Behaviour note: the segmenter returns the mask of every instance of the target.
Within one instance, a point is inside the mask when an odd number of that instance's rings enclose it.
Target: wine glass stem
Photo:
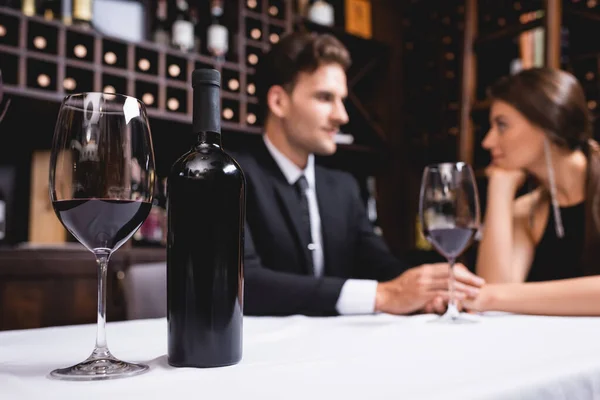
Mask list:
[[[449,296],[448,313],[453,317],[458,316],[458,310],[455,297],[455,281],[454,270],[455,258],[448,258],[449,268]]]
[[[95,253],[98,265],[98,300],[97,323],[97,332],[96,345],[92,356],[99,357],[108,357],[110,354],[107,347],[105,327],[106,325],[106,294],[107,282],[106,284],[108,262],[110,254],[103,252]]]

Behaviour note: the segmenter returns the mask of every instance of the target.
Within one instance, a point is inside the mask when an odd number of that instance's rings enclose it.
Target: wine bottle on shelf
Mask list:
[[[197,142],[192,149],[175,162],[168,177],[167,190],[168,211],[167,266],[168,363],[177,367],[213,367],[231,365],[239,362],[242,356],[243,278],[242,264],[245,214],[245,180],[242,170],[234,159],[223,151],[221,144],[220,85],[220,73],[212,69],[196,69],[192,75],[193,97],[193,130],[198,136]]]
[[[309,6],[309,0],[296,0],[296,12],[300,17],[305,18],[307,17]]]
[[[21,7],[21,9],[22,13],[28,16],[32,16],[36,14],[36,1],[34,0],[22,0]]]
[[[332,5],[324,0],[316,0],[311,6],[308,12],[308,17],[311,22],[322,25],[327,26],[333,26],[335,22],[334,9]]]
[[[71,25],[73,20],[72,13],[72,0],[61,0],[61,11],[62,19],[63,23],[67,25]]]
[[[85,29],[92,29],[93,7],[93,0],[73,0],[73,25],[75,25]]]
[[[246,6],[249,10],[257,12],[260,12],[260,7],[259,0],[246,0]]]
[[[282,2],[278,1],[271,0],[269,1],[268,14],[269,16],[275,18],[282,18],[283,14],[282,10],[283,6]]]
[[[41,12],[44,18],[50,21],[56,19],[60,19],[61,8],[61,4],[60,0],[43,0],[41,8]]]
[[[200,53],[201,51],[201,41],[199,33],[199,22],[198,7],[194,6],[191,6],[190,11],[190,18],[194,27],[194,44],[193,49],[194,53]]]
[[[226,27],[220,23],[220,19],[223,15],[224,11],[224,5],[223,0],[211,0],[211,14],[212,22],[207,31],[207,50],[213,55],[218,58],[223,58],[229,49],[229,33],[227,27]]]
[[[194,25],[192,22],[189,11],[189,3],[185,0],[176,0],[176,16],[172,26],[172,40],[173,46],[185,52],[193,50],[194,46]]]
[[[153,34],[153,39],[155,43],[163,45],[168,46],[170,42],[170,28],[168,25],[168,7],[167,0],[158,0],[155,19],[155,24]]]
[[[367,215],[369,220],[372,224],[375,233],[380,236],[382,235],[382,231],[379,225],[379,221],[378,217],[377,208],[376,197],[377,199],[376,190],[376,184],[375,177],[369,176],[366,181],[367,185],[368,198],[367,199]]]

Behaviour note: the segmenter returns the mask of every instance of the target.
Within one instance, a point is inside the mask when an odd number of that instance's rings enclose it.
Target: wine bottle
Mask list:
[[[211,12],[212,22],[207,31],[207,48],[211,54],[212,54],[216,57],[222,58],[227,52],[229,48],[229,40],[228,29],[220,23],[219,19],[223,16],[224,10],[224,5],[222,0],[211,0]]]
[[[196,69],[192,75],[193,97],[193,130],[199,136],[194,147],[175,162],[168,177],[167,190],[168,225],[167,244],[167,310],[168,332],[168,361],[170,365],[180,367],[211,367],[231,365],[240,361],[242,354],[243,274],[242,264],[245,214],[245,180],[242,170],[234,159],[221,148],[220,105],[220,72],[210,69]]]
[[[44,18],[50,21],[56,19],[60,19],[61,5],[60,0],[44,0],[42,3],[41,11]]]
[[[170,42],[170,30],[168,26],[168,9],[167,0],[158,0],[156,14],[155,19],[155,23],[153,35],[153,39],[155,43],[163,45],[168,46]]]
[[[72,0],[61,0],[61,8],[62,20],[65,25],[71,25],[73,20],[72,15]]]
[[[91,29],[92,25],[93,7],[92,0],[73,0],[73,24],[86,29]]]
[[[191,20],[189,10],[189,3],[185,0],[177,0],[176,4],[177,12],[175,19],[172,26],[172,42],[175,47],[187,52],[194,48],[194,26]]]
[[[333,6],[324,0],[316,0],[311,6],[308,13],[308,18],[314,23],[326,26],[333,26],[335,21],[334,12]]]

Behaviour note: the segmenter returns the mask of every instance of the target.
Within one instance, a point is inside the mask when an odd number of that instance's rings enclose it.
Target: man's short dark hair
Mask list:
[[[351,63],[351,58],[348,50],[338,39],[329,34],[321,34],[302,32],[294,32],[283,36],[278,43],[271,47],[270,51],[260,59],[256,72],[257,94],[262,113],[265,117],[268,113],[267,94],[272,86],[279,85],[291,93],[300,72],[312,73],[321,65],[333,63],[338,64],[346,71]]]

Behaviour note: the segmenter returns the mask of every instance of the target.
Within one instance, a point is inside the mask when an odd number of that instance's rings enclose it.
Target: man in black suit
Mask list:
[[[347,94],[346,70],[350,62],[349,51],[333,36],[296,33],[285,37],[263,57],[257,71],[259,101],[266,109],[263,142],[256,152],[235,155],[245,174],[247,185],[247,220],[245,232],[245,313],[251,315],[331,315],[381,312],[403,314],[424,310],[442,312],[447,298],[449,269],[447,264],[433,264],[410,268],[393,256],[381,238],[374,233],[360,198],[358,186],[351,175],[314,165],[314,155],[331,155],[337,150],[334,137],[340,126],[349,121],[343,102]],[[455,268],[457,297],[474,296],[484,282],[461,265]]]

